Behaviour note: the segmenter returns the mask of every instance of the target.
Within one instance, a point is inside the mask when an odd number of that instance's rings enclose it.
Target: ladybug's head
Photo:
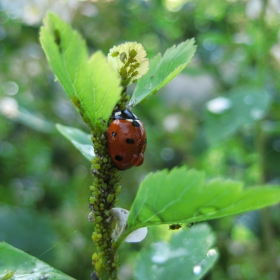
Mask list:
[[[126,110],[118,111],[114,114],[114,118],[112,119],[129,120],[138,120],[138,117],[129,110],[127,108]]]

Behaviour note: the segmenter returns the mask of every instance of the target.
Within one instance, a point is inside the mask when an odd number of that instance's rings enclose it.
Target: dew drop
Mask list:
[[[160,153],[161,158],[166,161],[169,161],[173,159],[174,157],[174,153],[172,149],[168,148],[163,148]]]
[[[264,111],[260,109],[256,108],[254,108],[250,111],[250,115],[251,115],[253,119],[258,120],[262,118],[263,118],[264,114]]]
[[[214,249],[210,249],[209,251],[208,249],[207,256],[208,257],[213,257],[217,255],[217,251]]]
[[[193,272],[195,275],[199,275],[202,271],[202,268],[200,264],[193,267]]]
[[[248,105],[253,104],[254,100],[254,97],[251,95],[246,95],[243,100],[244,100],[244,103]]]
[[[171,133],[176,131],[180,126],[180,116],[178,115],[172,114],[174,115],[167,115],[163,121],[164,128],[169,132],[171,132]]]
[[[4,97],[6,98],[1,99],[0,106],[0,113],[7,117],[12,118],[13,118],[17,117],[19,113],[18,109],[18,105],[17,101],[13,98],[9,97]]]
[[[223,113],[231,107],[232,105],[230,100],[224,97],[219,97],[209,101],[207,104],[207,109],[211,112],[215,114],[221,114]]]
[[[4,86],[4,90],[6,93],[6,94],[11,96],[17,94],[19,89],[19,87],[16,83],[12,81],[9,81],[5,83]]]
[[[156,264],[161,264],[167,261],[171,253],[169,248],[168,245],[163,242],[158,242],[153,244],[152,245],[153,253],[152,262]]]
[[[203,46],[206,50],[211,51],[212,51],[216,48],[216,44],[207,39],[206,38],[203,42]]]

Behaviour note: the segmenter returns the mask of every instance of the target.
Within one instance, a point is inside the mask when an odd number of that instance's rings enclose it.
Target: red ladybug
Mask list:
[[[128,169],[134,166],[139,166],[143,163],[144,159],[143,155],[146,148],[147,139],[146,138],[146,132],[143,124],[131,111],[127,110],[123,110],[115,113],[113,120],[108,129],[107,134],[107,139],[108,151],[111,158],[114,163],[118,169],[123,170]]]

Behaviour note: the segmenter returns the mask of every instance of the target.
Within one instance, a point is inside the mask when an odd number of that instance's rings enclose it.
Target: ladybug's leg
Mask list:
[[[134,166],[138,166],[142,165],[142,164],[144,160],[143,154],[141,153],[137,154],[138,155],[134,154],[133,153],[130,163],[132,163],[130,164]]]

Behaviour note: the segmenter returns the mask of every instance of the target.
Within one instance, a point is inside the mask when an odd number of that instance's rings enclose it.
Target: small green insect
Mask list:
[[[125,52],[124,52],[120,54],[120,60],[124,63],[127,58],[127,56]]]
[[[10,270],[3,276],[2,276],[1,280],[6,280],[11,279],[14,275],[15,271]]]
[[[182,224],[180,224],[176,223],[178,224],[173,224],[169,225],[169,230],[177,230],[181,228],[182,228]]]

